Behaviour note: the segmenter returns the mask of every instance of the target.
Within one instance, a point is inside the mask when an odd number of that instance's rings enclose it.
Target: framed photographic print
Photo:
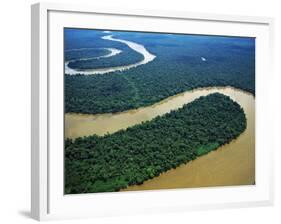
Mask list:
[[[270,205],[273,200],[272,150],[269,131],[270,109],[267,105],[272,73],[272,39],[273,19],[267,18],[190,13],[115,9],[97,9],[93,7],[41,3],[32,5],[32,217],[39,220],[67,218],[106,216],[197,209]]]

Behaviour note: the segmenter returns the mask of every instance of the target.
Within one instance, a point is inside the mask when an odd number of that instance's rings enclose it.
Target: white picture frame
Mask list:
[[[93,6],[87,6],[41,3],[32,5],[32,124],[31,175],[32,179],[31,186],[31,214],[34,219],[43,220],[89,217],[107,216],[145,213],[182,211],[198,209],[206,209],[271,205],[273,201],[273,155],[269,132],[270,114],[271,108],[267,107],[268,95],[271,84],[270,80],[273,75],[272,67],[273,31],[274,20],[272,18],[224,15],[183,12],[150,11],[146,10],[108,9],[99,9]],[[63,64],[53,61],[62,59],[62,48],[61,27],[96,27],[100,29],[116,29],[142,31],[166,31],[179,32],[180,26],[189,25],[183,32],[210,34],[253,36],[257,38],[256,77],[256,186],[228,187],[151,191],[89,194],[81,195],[64,195],[62,186],[63,180],[62,164],[63,160],[62,136],[63,118],[61,110],[56,107],[61,104],[63,88],[60,72],[63,68]]]

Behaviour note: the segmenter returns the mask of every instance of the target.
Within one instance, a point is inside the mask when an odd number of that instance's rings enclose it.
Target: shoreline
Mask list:
[[[94,134],[102,136],[108,133],[110,134],[118,131],[141,123],[142,122],[149,121],[157,116],[161,116],[173,110],[179,109],[185,104],[189,103],[201,96],[205,96],[211,93],[218,92],[230,96],[232,100],[236,102],[245,110],[237,98],[235,93],[240,93],[248,96],[255,98],[252,94],[242,90],[227,86],[228,87],[213,87],[199,88],[191,90],[186,91],[166,98],[160,101],[148,106],[142,107],[135,109],[131,109],[126,111],[114,113],[93,114],[71,113],[66,113],[64,117],[65,117],[65,138],[69,138],[74,139],[78,137],[90,136]]]
[[[154,118],[168,113],[173,109],[177,109],[201,96],[205,96],[217,92],[221,93],[228,96],[242,107],[246,116],[247,124],[245,131],[236,138],[232,140],[229,144],[224,145],[209,153],[199,157],[194,160],[162,173],[157,177],[150,179],[139,185],[132,185],[120,190],[121,192],[126,191],[135,191],[185,188],[206,187],[231,186],[244,185],[252,185],[255,181],[255,96],[249,92],[231,87],[207,87],[205,88],[199,88],[174,95],[152,105],[145,107],[126,111],[112,114],[86,115],[88,114],[72,114],[73,117],[67,117],[75,120],[80,126],[81,124],[91,125],[86,127],[78,128],[77,132],[86,130],[91,132],[92,124],[94,128],[99,128],[94,131],[101,133],[106,133],[107,129],[113,127],[110,131],[112,133]]]
[[[255,98],[253,94],[244,91],[238,90],[237,94],[234,95],[232,99],[238,103],[243,109],[245,113],[247,121],[247,125],[245,131],[239,135],[236,139],[234,139],[228,144],[221,146],[215,150],[194,160],[162,173],[157,177],[146,181],[140,185],[132,185],[120,190],[121,192],[126,191],[136,191],[151,190],[172,189],[194,188],[203,187],[237,186],[248,185],[255,185]]]

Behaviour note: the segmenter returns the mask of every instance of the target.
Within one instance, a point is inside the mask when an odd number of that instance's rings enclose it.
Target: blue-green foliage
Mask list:
[[[112,32],[114,37],[131,41],[144,45],[148,51],[157,56],[154,61],[126,71],[106,74],[102,75],[84,76],[65,76],[65,108],[66,112],[96,113],[115,112],[150,105],[172,95],[188,90],[200,87],[219,86],[232,86],[249,92],[255,95],[255,38],[225,37],[213,36],[162,34],[130,32]],[[69,30],[65,29],[65,35],[66,49],[84,47],[113,47],[125,51],[106,62],[105,61],[109,59],[104,58],[102,64],[94,64],[98,68],[109,65],[113,65],[128,64],[121,60],[128,49],[126,45],[118,42],[103,40],[99,37],[106,35],[100,31],[90,30]],[[136,56],[131,59],[125,59],[131,62],[139,60]],[[201,57],[206,59],[204,62]]]
[[[80,49],[75,49],[65,50],[65,61],[73,61],[78,60],[82,58],[88,58],[99,57],[108,54],[109,52],[108,50],[101,48],[78,48]]]
[[[123,50],[123,51],[117,55],[110,57],[96,59],[86,60],[78,61],[80,60],[74,61],[69,63],[68,67],[75,69],[91,69],[96,68],[94,69],[103,68],[114,67],[128,65],[136,63],[142,61],[144,57],[140,54],[128,48],[124,49]]]

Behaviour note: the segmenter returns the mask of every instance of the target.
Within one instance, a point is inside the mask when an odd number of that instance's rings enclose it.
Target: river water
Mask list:
[[[236,139],[229,144],[221,147],[217,150],[200,157],[193,161],[174,169],[168,171],[153,179],[146,181],[141,185],[127,187],[126,191],[178,188],[214,186],[247,185],[255,184],[255,100],[254,96],[246,92],[230,87],[212,87],[208,88],[202,88],[191,91],[187,91],[168,98],[153,105],[123,112],[114,114],[109,113],[105,114],[92,115],[68,113],[65,116],[65,137],[73,138],[95,134],[99,135],[103,135],[107,133],[113,133],[117,131],[154,118],[159,115],[160,116],[173,110],[177,109],[199,97],[218,92],[231,97],[231,99],[239,103],[244,110],[247,120],[247,126],[245,131]]]
[[[116,67],[100,68],[87,69],[79,70],[73,69],[68,66],[70,61],[66,61],[65,64],[65,74],[71,75],[75,75],[80,74],[87,75],[104,74],[119,71],[123,71],[143,65],[148,63],[152,61],[156,58],[156,56],[150,53],[143,45],[133,42],[121,39],[113,38],[112,35],[107,35],[100,38],[111,41],[120,42],[127,45],[129,47],[133,50],[144,56],[143,60],[139,61],[139,62],[127,65],[117,66]],[[121,50],[120,50],[113,48],[107,48],[107,49],[112,52],[106,55],[98,57],[100,58],[105,57],[111,57],[121,53]],[[83,59],[79,59],[79,61],[84,60],[90,60],[93,58],[81,58]],[[80,49],[75,49],[78,50]]]

